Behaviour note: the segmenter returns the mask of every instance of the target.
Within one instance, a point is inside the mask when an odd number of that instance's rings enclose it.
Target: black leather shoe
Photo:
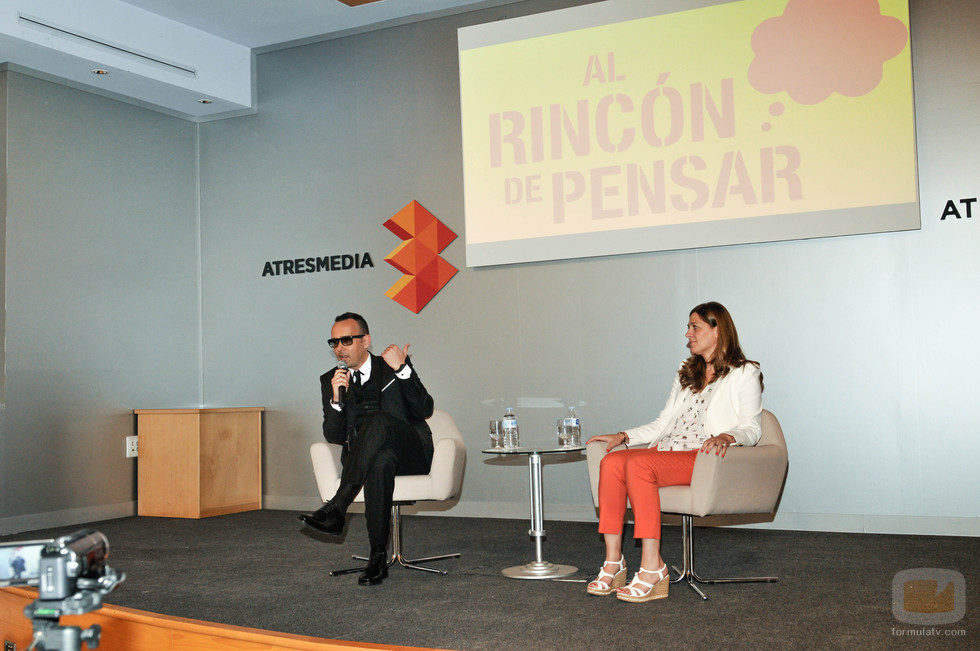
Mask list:
[[[326,502],[324,506],[310,514],[300,514],[298,517],[304,524],[320,532],[333,535],[341,535],[344,529],[346,522],[345,514],[340,513],[336,506],[330,502]]]
[[[368,564],[358,580],[358,585],[373,585],[380,584],[388,575],[387,555],[385,551],[378,553],[371,553]]]

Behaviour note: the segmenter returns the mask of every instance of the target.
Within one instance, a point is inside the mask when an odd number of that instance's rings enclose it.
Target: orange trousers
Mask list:
[[[618,450],[608,454],[601,461],[598,487],[599,509],[599,534],[622,534],[627,497],[634,513],[634,537],[661,539],[661,515],[659,493],[658,489],[663,486],[690,485],[698,450],[677,452],[652,449]]]

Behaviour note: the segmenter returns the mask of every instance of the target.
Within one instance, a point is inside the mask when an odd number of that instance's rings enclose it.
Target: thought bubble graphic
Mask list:
[[[777,117],[783,114],[785,107],[781,102],[773,102],[769,108],[769,112],[773,117]],[[762,125],[762,131],[769,131],[771,128],[771,123],[765,121]]]
[[[878,0],[789,0],[782,15],[763,21],[754,31],[751,42],[755,57],[748,70],[749,83],[758,91],[769,94],[785,91],[795,102],[808,105],[817,104],[836,92],[849,97],[855,97],[869,93],[880,83],[883,75],[883,63],[903,51],[908,38],[908,29],[899,19],[881,15]]]

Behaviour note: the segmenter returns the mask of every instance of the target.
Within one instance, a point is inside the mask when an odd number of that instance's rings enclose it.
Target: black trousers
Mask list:
[[[344,510],[356,496],[363,485],[364,491],[367,528],[372,551],[380,551],[387,547],[390,534],[390,519],[395,475],[427,474],[430,467],[417,431],[409,424],[379,412],[365,416],[357,429],[342,468],[341,485],[333,501]]]

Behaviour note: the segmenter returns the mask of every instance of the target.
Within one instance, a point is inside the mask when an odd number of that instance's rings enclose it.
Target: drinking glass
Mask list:
[[[500,419],[489,420],[489,428],[491,448],[503,448],[504,446],[502,423]]]
[[[565,446],[569,444],[569,443],[564,422],[564,418],[558,418],[556,421],[556,433],[559,446]]]

